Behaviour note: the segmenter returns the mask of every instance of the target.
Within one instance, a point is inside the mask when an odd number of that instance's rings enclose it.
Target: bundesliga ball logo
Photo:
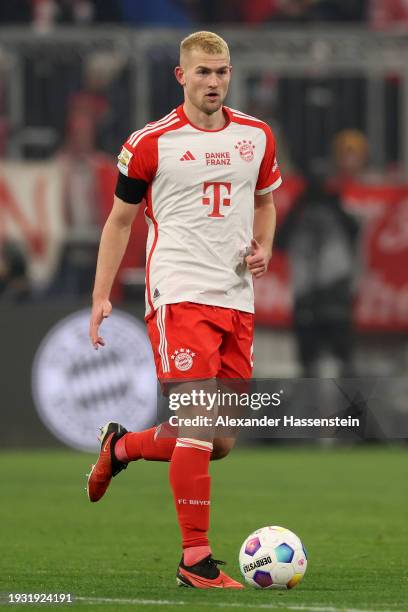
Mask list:
[[[181,371],[186,371],[192,368],[193,362],[193,357],[196,355],[189,349],[180,348],[176,350],[171,357],[177,369]]]
[[[235,147],[235,149],[238,149],[241,159],[242,159],[247,162],[251,162],[254,158],[254,153],[255,145],[252,144],[252,141],[248,141],[244,140],[243,141],[239,141]]]

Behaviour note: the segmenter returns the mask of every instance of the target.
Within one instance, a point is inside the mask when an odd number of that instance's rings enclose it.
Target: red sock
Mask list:
[[[210,506],[210,488],[209,463],[213,443],[187,438],[178,438],[170,463],[170,482],[173,493],[182,539],[183,549],[194,547],[209,547],[208,537]]]
[[[176,442],[176,437],[165,437],[163,436],[172,434],[168,432],[164,434],[162,430],[168,425],[166,423],[140,432],[130,432],[121,437],[116,444],[114,449],[115,455],[118,460],[126,463],[140,459],[155,461],[170,461]]]

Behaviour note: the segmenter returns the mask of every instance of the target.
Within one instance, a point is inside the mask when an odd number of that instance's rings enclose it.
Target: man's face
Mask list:
[[[336,158],[336,163],[338,171],[342,174],[352,176],[356,176],[364,170],[367,160],[365,152],[353,147],[342,148],[342,151],[338,152]]]
[[[182,66],[177,67],[175,71],[176,77],[180,84],[184,87],[185,95],[193,105],[201,111],[209,115],[217,111],[222,105],[227,94],[231,75],[231,67],[228,55],[209,55],[200,50],[193,50],[185,54],[182,61]]]

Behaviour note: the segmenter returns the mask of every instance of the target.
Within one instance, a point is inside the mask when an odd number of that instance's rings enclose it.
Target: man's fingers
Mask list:
[[[91,319],[89,331],[89,334],[91,341],[95,348],[97,348],[96,347],[100,339],[98,331],[99,332],[100,321],[96,319]]]
[[[246,261],[249,268],[253,267],[253,266],[261,263],[265,263],[265,259],[263,255],[261,254],[257,255],[248,256]]]
[[[254,268],[250,270],[251,274],[257,274],[259,272],[264,272],[268,269],[267,268],[264,264],[263,266],[259,266],[255,267]]]
[[[99,346],[105,346],[105,342],[103,338],[99,334],[99,323],[95,321],[96,322],[91,322],[90,328],[90,332],[89,333],[92,344],[97,351],[98,347]]]
[[[93,343],[95,350],[98,350],[98,347],[101,346],[105,346],[105,342],[103,338],[100,336],[99,335],[94,343]]]
[[[258,276],[263,274],[266,270],[266,265],[262,265],[264,266],[257,266],[250,270],[253,276],[255,276],[257,279]]]
[[[95,350],[98,350],[99,346],[105,346],[105,343],[103,339],[104,338],[98,337],[97,341],[93,343],[93,346]]]
[[[105,346],[105,342],[103,338],[99,334],[99,329],[103,319],[109,317],[112,311],[112,306],[108,299],[104,301],[94,305],[92,311],[90,322],[89,331],[89,336],[92,344],[97,351],[99,346]]]
[[[92,345],[96,348],[99,343],[100,338],[97,331],[91,331],[90,334],[90,338]]]

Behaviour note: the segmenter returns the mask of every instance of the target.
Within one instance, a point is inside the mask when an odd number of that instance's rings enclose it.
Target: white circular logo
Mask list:
[[[149,341],[143,324],[129,314],[115,310],[102,326],[102,332],[106,345],[97,351],[92,347],[88,335],[90,309],[83,309],[63,319],[46,334],[35,355],[32,373],[32,389],[35,405],[44,424],[63,442],[79,450],[94,451],[99,447],[96,437],[100,427],[110,420],[119,422],[130,430],[141,430],[151,425],[155,420],[157,403],[157,385],[153,357]]]
[[[192,367],[193,363],[193,358],[190,353],[184,352],[182,352],[177,354],[175,358],[175,366],[181,371],[186,371],[190,369]]]

